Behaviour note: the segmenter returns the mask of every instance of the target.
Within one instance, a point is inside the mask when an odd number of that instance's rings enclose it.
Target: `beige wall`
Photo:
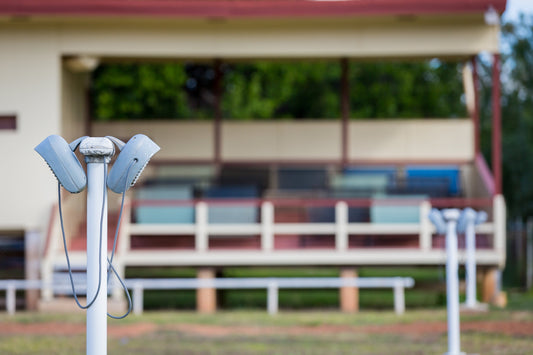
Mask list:
[[[343,56],[354,57],[442,56],[460,56],[471,55],[482,51],[497,52],[499,26],[487,26],[481,15],[451,18],[418,18],[407,21],[391,19],[382,20],[348,19],[314,19],[286,20],[282,19],[228,20],[215,21],[205,20],[158,21],[130,22],[108,22],[77,24],[66,23],[60,39],[62,50],[66,53],[83,53],[106,56],[201,58],[225,57],[232,58],[335,57]]]
[[[37,32],[9,27],[0,29],[0,113],[15,113],[17,117],[17,131],[0,131],[1,170],[0,181],[0,229],[17,228],[44,228],[48,220],[51,206],[56,199],[56,181],[45,163],[33,149],[39,143],[49,134],[60,133],[60,62],[58,54],[57,32],[51,29],[42,29]]]
[[[126,141],[134,135],[138,133],[142,133],[148,136],[162,148],[153,159],[166,160],[174,160],[179,159],[188,160],[209,160],[214,158],[214,150],[213,141],[214,131],[212,122],[200,122],[152,121],[131,121],[119,122],[99,123],[95,123],[92,128],[92,135],[97,136],[102,136],[111,135]]]
[[[240,122],[225,122],[222,126],[222,159],[234,161],[243,160],[247,161],[276,160],[282,161],[287,160],[332,160],[339,159],[341,152],[340,137],[341,133],[339,121],[299,121],[295,122],[285,121],[278,121],[262,122],[258,121]]]
[[[473,160],[473,125],[469,119],[427,119],[425,120],[357,120],[349,123],[349,160],[374,162],[385,161],[462,161],[467,162]],[[342,158],[341,120],[303,121],[267,121],[223,122],[221,128],[221,151],[222,159],[228,161],[318,161],[338,161]],[[213,122],[192,122],[170,121],[140,122],[130,121],[129,122],[95,123],[93,127],[94,135],[113,135],[127,139],[136,133],[145,133],[161,146],[161,151],[153,159],[184,160],[206,160],[213,159]]]
[[[370,121],[354,121],[349,124],[349,160],[409,160],[437,160],[470,161],[474,158],[473,143],[473,125],[471,120],[465,119],[432,120],[392,120]]]

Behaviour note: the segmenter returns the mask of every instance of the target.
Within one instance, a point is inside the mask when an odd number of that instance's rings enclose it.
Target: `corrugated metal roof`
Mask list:
[[[491,6],[500,14],[505,10],[506,0],[350,0],[133,0],[129,1],[121,0],[0,0],[0,15],[15,16],[98,16],[169,17],[219,17],[223,18],[242,17],[316,17],[339,16],[370,16],[442,14],[483,13]]]

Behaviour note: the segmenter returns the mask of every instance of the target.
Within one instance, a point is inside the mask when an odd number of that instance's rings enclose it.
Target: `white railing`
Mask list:
[[[52,292],[55,290],[65,292],[71,291],[71,284],[53,284],[49,282],[38,280],[0,280],[0,290],[5,291],[6,297],[6,309],[9,315],[15,314],[16,308],[16,290],[41,290],[41,292],[45,292],[49,291]],[[86,285],[81,284],[76,286],[76,289],[82,290],[82,291],[86,289]]]
[[[282,288],[286,289],[329,288],[354,287],[361,288],[392,288],[394,292],[394,312],[399,315],[405,313],[405,300],[404,289],[414,287],[414,279],[407,277],[348,278],[323,277],[319,278],[222,278],[208,279],[186,278],[162,279],[128,279],[124,281],[128,289],[133,289],[133,314],[142,314],[143,308],[144,290],[176,290],[208,288],[221,289],[267,289],[267,312],[272,315],[277,313],[279,308],[278,299],[278,290]],[[45,289],[67,291],[71,290],[71,284],[52,284],[43,282],[39,280],[0,280],[0,290],[6,291],[6,309],[8,314],[13,315],[16,310],[16,290],[26,290]],[[86,285],[80,284],[75,287],[81,291],[85,290]]]
[[[279,306],[278,301],[278,292],[280,288],[286,289],[331,288],[352,287],[363,288],[392,288],[394,292],[394,312],[399,315],[405,313],[405,303],[404,288],[410,288],[414,286],[414,278],[405,277],[348,278],[324,277],[292,278],[276,278],[225,278],[203,279],[187,278],[175,279],[132,279],[126,280],[127,287],[133,290],[133,314],[141,314],[143,310],[143,293],[145,289],[159,290],[212,288],[217,289],[267,289],[267,312],[272,315],[278,313]]]
[[[398,204],[418,204],[420,216],[418,223],[373,223],[361,222],[353,223],[348,220],[348,213],[350,205],[344,201],[337,201],[330,207],[335,209],[335,221],[331,223],[315,223],[311,222],[291,223],[274,223],[274,204],[269,201],[260,202],[260,222],[242,224],[236,223],[214,224],[208,222],[208,203],[204,201],[196,202],[195,207],[195,224],[171,223],[159,224],[145,223],[147,224],[133,223],[128,227],[129,234],[123,236],[125,240],[132,235],[195,235],[195,251],[200,252],[209,251],[209,236],[238,236],[261,235],[260,247],[262,251],[269,252],[274,250],[274,235],[281,234],[332,235],[335,239],[335,249],[340,252],[348,250],[349,240],[349,235],[419,235],[419,250],[428,252],[432,247],[432,236],[436,230],[427,217],[433,205],[427,200],[413,201],[392,200],[391,205]],[[476,226],[476,232],[486,234],[493,234],[495,238],[493,244],[497,250],[505,234],[497,233],[501,228],[496,226],[497,222],[505,226],[500,216],[506,207],[496,208],[502,205],[496,197],[494,203],[495,207],[494,222],[489,222]],[[242,201],[243,206],[251,203]],[[221,202],[217,202],[217,206],[223,205]],[[129,245],[129,241],[124,241],[125,245]],[[306,207],[303,201],[301,206]],[[184,204],[183,200],[178,203]]]

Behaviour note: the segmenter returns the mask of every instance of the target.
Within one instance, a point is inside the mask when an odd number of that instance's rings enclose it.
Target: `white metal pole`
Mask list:
[[[87,309],[86,328],[86,355],[98,355],[107,354],[107,226],[107,191],[105,175],[107,165],[114,151],[112,143],[108,138],[87,138],[80,144],[80,151],[85,157],[87,165],[87,175],[88,179],[87,186],[87,301],[90,302],[96,297],[93,304]]]
[[[448,351],[447,355],[457,355],[462,354],[460,350],[460,331],[459,308],[459,290],[458,267],[458,257],[457,253],[458,245],[456,227],[457,229],[457,221],[461,212],[457,209],[446,209],[441,212],[447,224],[446,235],[446,253],[447,257],[446,268],[447,298],[448,335]]]
[[[465,208],[462,213],[458,223],[458,230],[465,233],[466,241],[466,259],[465,263],[466,273],[466,295],[465,308],[469,309],[486,310],[486,305],[477,302],[477,290],[476,279],[477,275],[476,268],[476,237],[475,226],[486,221],[488,215],[483,211],[476,211],[470,208]]]
[[[99,287],[98,294],[94,302],[87,311],[87,335],[86,354],[107,354],[107,291],[107,263],[106,259],[107,251],[107,201],[104,195],[104,164],[100,163],[87,163],[88,184],[87,211],[87,301],[93,300]],[[100,232],[100,223],[102,223],[102,229]],[[105,209],[102,216],[102,208]]]
[[[477,291],[476,278],[476,271],[475,248],[475,222],[473,219],[468,221],[465,232],[466,242],[466,307],[471,309],[475,308],[477,303],[476,296]]]

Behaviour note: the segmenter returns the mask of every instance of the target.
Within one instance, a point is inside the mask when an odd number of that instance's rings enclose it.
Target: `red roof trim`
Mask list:
[[[501,14],[505,10],[506,0],[351,0],[327,1],[305,0],[136,0],[129,1],[121,0],[0,0],[0,15],[19,16],[49,15],[54,16],[124,16],[147,17],[161,16],[174,17],[278,17],[331,16],[402,15],[473,13],[483,13],[491,6]]]

